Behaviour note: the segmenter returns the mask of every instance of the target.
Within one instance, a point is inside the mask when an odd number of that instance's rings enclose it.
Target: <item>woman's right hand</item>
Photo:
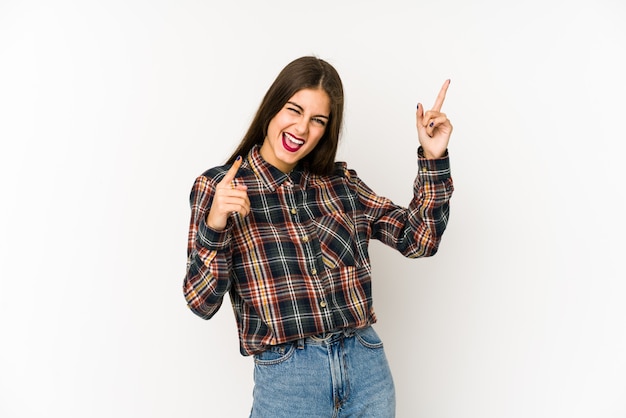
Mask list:
[[[206,219],[206,224],[211,228],[218,231],[224,230],[229,216],[234,213],[238,213],[242,216],[247,216],[250,211],[250,202],[247,193],[247,185],[241,185],[234,186],[233,181],[242,162],[242,158],[238,157],[226,174],[224,178],[217,184],[211,207]]]

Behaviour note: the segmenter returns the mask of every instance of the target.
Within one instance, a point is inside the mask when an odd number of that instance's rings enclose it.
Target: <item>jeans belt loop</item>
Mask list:
[[[301,350],[304,349],[305,345],[305,339],[303,338],[301,338],[296,341],[296,348]]]

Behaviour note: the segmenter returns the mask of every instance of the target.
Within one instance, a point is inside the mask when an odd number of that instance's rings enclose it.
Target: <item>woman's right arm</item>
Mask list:
[[[232,223],[228,221],[233,212],[246,217],[250,210],[250,203],[245,184],[235,185],[233,181],[243,161],[239,156],[227,172],[219,171],[213,176],[201,176],[196,179],[190,196],[191,218],[188,238],[187,271],[184,283],[184,295],[191,310],[204,319],[210,319],[220,307],[224,296],[231,284],[229,275],[231,270],[232,257],[231,248],[231,231]]]
[[[230,287],[229,273],[231,264],[230,231],[229,227],[219,231],[209,227],[206,222],[208,211],[213,201],[217,184],[202,175],[195,180],[190,196],[191,216],[188,238],[187,255],[187,269],[183,287],[184,295],[190,309],[197,315],[205,319],[210,319],[217,311],[221,305],[224,296]]]

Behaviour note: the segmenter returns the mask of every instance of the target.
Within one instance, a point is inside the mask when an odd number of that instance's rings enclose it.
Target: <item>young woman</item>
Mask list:
[[[302,57],[285,66],[268,90],[246,135],[225,166],[212,168],[196,179],[190,197],[191,215],[184,294],[190,309],[205,320],[213,317],[228,291],[238,324],[241,354],[254,356],[255,363],[252,417],[391,417],[395,416],[395,390],[381,341],[370,325],[376,322],[371,293],[371,271],[367,243],[373,237],[412,258],[430,256],[436,252],[448,220],[449,202],[453,190],[447,148],[453,127],[441,109],[449,83],[445,82],[432,110],[426,111],[418,103],[416,115],[419,146],[417,156],[419,169],[413,186],[414,197],[406,208],[374,193],[345,163],[335,162],[343,111],[343,89],[339,75],[329,63],[315,57]]]

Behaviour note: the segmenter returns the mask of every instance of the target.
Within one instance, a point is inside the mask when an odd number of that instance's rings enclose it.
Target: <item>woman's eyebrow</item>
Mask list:
[[[292,105],[296,107],[301,111],[305,110],[303,108],[303,107],[294,102],[290,101],[287,102],[287,103]]]
[[[287,104],[290,104],[298,108],[301,112],[304,111],[303,107],[296,103],[291,101],[288,101]],[[327,119],[329,119],[329,116],[319,114],[321,115],[314,115],[314,117],[319,117]]]

